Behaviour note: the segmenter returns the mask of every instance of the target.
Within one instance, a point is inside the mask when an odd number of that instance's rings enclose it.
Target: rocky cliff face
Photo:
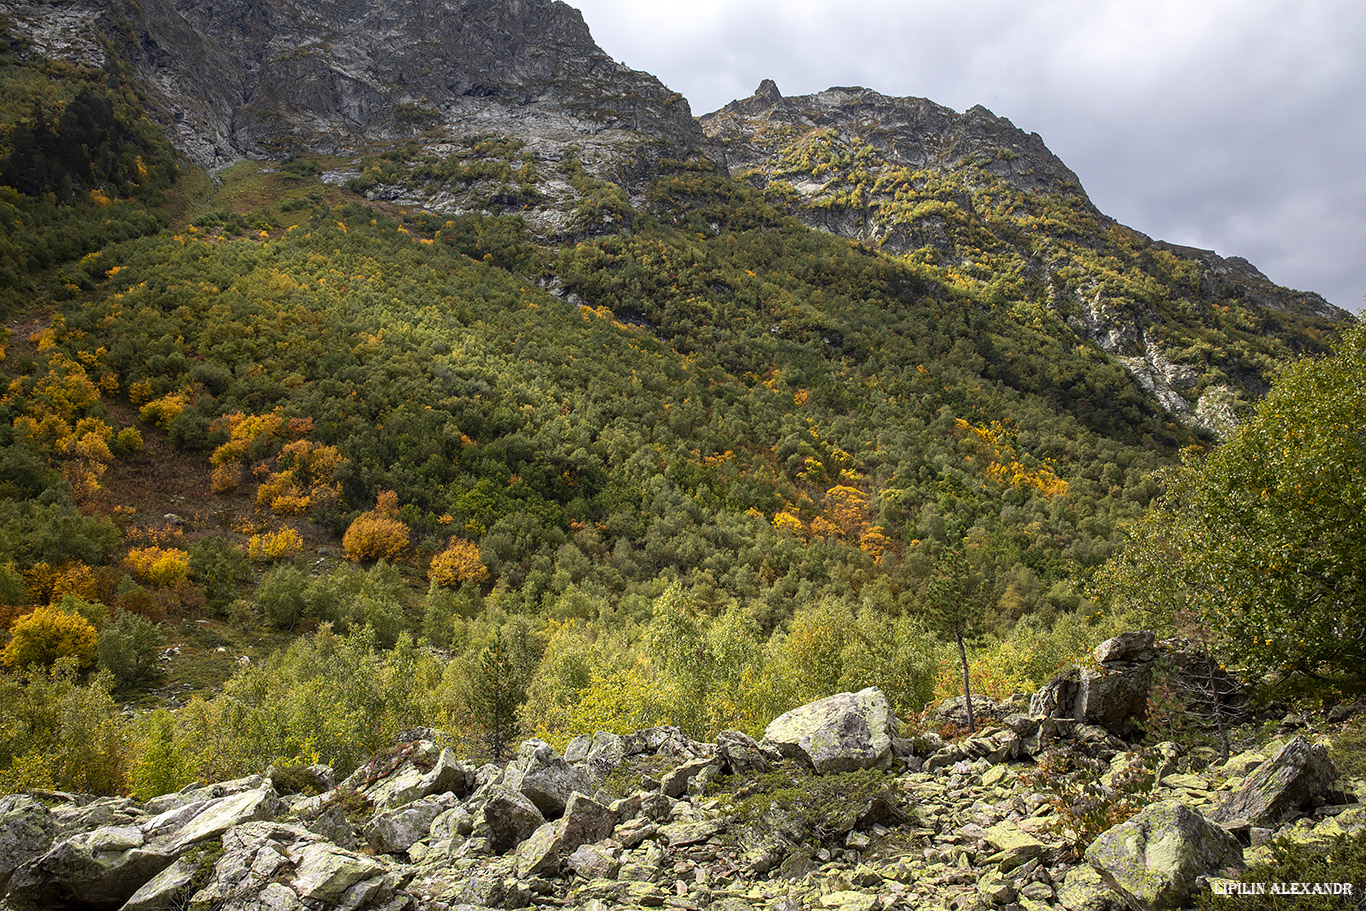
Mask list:
[[[323,0],[301,4],[270,0],[197,0],[183,4],[164,0],[111,0],[99,3],[21,5],[15,8],[15,29],[46,54],[99,60],[102,38],[153,88],[153,100],[180,145],[195,162],[215,168],[245,157],[279,157],[294,151],[340,154],[379,150],[410,139],[426,144],[473,134],[494,133],[548,146],[578,143],[584,158],[603,167],[646,144],[658,155],[691,156],[706,142],[685,101],[653,77],[616,63],[597,47],[579,12],[554,0]]]
[[[1042,298],[1062,329],[1114,356],[1159,403],[1181,422],[1223,437],[1236,425],[1238,409],[1266,391],[1266,378],[1255,367],[1229,359],[1219,365],[1200,353],[1209,346],[1199,335],[1216,324],[1224,332],[1275,331],[1278,322],[1263,310],[1298,320],[1344,321],[1351,318],[1316,295],[1278,287],[1244,260],[1158,242],[1118,224],[1094,208],[1074,173],[1034,135],[978,106],[960,114],[924,99],[888,97],[865,88],[833,88],[810,96],[787,97],[768,79],[753,94],[701,119],[706,133],[716,142],[733,175],[764,191],[768,199],[810,226],[900,255],[991,306],[1015,306],[1023,317],[1041,325],[1039,314],[1012,302]]]

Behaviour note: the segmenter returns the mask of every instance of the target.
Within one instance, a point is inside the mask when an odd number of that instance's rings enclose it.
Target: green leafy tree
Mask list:
[[[1285,369],[1247,423],[1205,459],[1190,451],[1181,467],[1165,474],[1166,492],[1129,532],[1126,547],[1100,573],[1100,589],[1126,604],[1154,612],[1175,626],[1195,624],[1209,631],[1211,646],[1220,657],[1257,677],[1299,674],[1345,682],[1366,680],[1366,382],[1366,328],[1358,327],[1345,336],[1334,356],[1301,361]]]
[[[969,733],[975,732],[975,719],[973,711],[969,669],[965,639],[974,634],[985,613],[986,599],[980,577],[974,570],[962,546],[948,548],[941,556],[925,590],[924,604],[932,622],[953,637],[960,660]]]
[[[117,616],[98,632],[97,649],[100,664],[110,672],[120,687],[132,687],[146,684],[155,679],[159,671],[156,654],[165,644],[165,637],[157,625],[136,614],[120,610]]]

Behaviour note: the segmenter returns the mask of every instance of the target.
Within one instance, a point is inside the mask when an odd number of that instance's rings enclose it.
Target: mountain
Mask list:
[[[289,4],[280,0],[8,2],[0,34],[0,376],[0,618],[11,631],[0,685],[115,712],[112,694],[179,709],[138,734],[136,769],[59,758],[95,736],[0,739],[0,785],[78,789],[87,765],[103,790],[184,785],[192,775],[379,744],[437,712],[472,751],[499,753],[515,732],[545,737],[676,723],[691,737],[758,727],[804,700],[878,684],[907,719],[960,685],[946,624],[967,624],[973,686],[997,699],[1036,687],[1120,622],[1093,601],[1093,580],[1161,490],[1160,472],[1215,446],[1294,357],[1328,353],[1349,319],[1314,296],[1276,287],[1247,262],[1155,242],[1101,214],[1043,141],[990,114],[848,88],[784,99],[773,85],[700,120],[658,80],[610,61],[572,8],[538,0]],[[311,707],[247,725],[229,747],[196,744],[239,723],[246,704],[284,713],[289,694],[330,705],[318,668],[366,696],[340,729],[317,731]],[[54,675],[15,677],[56,638],[66,658]],[[39,720],[2,716],[0,732],[45,730]],[[50,704],[0,697],[0,713]],[[79,679],[96,662],[115,676]]]
[[[925,99],[888,97],[865,88],[835,88],[810,96],[784,97],[772,80],[764,80],[754,94],[701,118],[706,134],[717,141],[733,176],[763,190],[769,200],[810,226],[912,259],[947,281],[975,284],[996,301],[1032,299],[1060,315],[1075,334],[1118,358],[1165,407],[1185,422],[1221,434],[1233,426],[1232,402],[1266,389],[1245,359],[1225,354],[1191,357],[1202,328],[1229,325],[1222,317],[1232,302],[1251,303],[1261,332],[1275,331],[1273,314],[1339,322],[1350,317],[1320,296],[1277,287],[1245,260],[1153,241],[1105,216],[1090,201],[1075,174],[1047,148],[1038,133],[1027,134],[979,105],[961,114]],[[1213,370],[1221,374],[1217,383],[1200,378]]]

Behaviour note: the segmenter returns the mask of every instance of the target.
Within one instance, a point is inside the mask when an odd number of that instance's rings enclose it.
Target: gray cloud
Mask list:
[[[687,97],[698,114],[750,94],[762,78],[773,78],[786,94],[812,93],[832,85],[864,85],[887,94],[922,96],[961,111],[978,103],[1041,137],[1074,170],[1101,210],[1150,236],[1248,258],[1277,283],[1318,292],[1344,308],[1361,309],[1366,288],[1366,101],[1366,7],[1353,0],[1150,0],[1142,4],[1081,0],[850,0],[703,0],[681,5],[602,0],[575,0],[602,48],[632,67],[652,73]]]

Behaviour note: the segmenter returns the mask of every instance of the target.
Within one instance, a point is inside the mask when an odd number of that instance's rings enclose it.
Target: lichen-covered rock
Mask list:
[[[136,826],[100,827],[60,840],[44,855],[18,867],[9,882],[5,897],[13,911],[44,911],[73,904],[97,907],[119,907],[173,861],[174,857],[147,847],[142,833]]]
[[[748,772],[765,772],[769,770],[770,764],[759,744],[746,734],[734,731],[724,731],[717,734],[716,741],[719,757],[732,774],[742,774]]]
[[[490,848],[497,853],[505,853],[518,845],[545,823],[543,815],[523,793],[501,785],[494,785],[483,809],[484,819],[490,830]]]
[[[475,775],[474,771],[458,760],[450,750],[442,748],[429,741],[420,741],[409,745],[397,767],[375,780],[369,782],[359,781],[354,773],[343,786],[358,787],[376,808],[395,808],[434,794],[453,793],[464,796],[472,789]]]
[[[119,911],[166,911],[183,905],[198,868],[197,864],[185,858],[181,858],[159,873],[137,890],[122,907]]]
[[[1033,696],[1030,707],[1030,714],[1049,718],[1064,719],[1099,726],[1119,736],[1127,736],[1135,731],[1146,713],[1152,673],[1150,664],[1138,665],[1110,666],[1097,669],[1073,667],[1058,674]]]
[[[358,884],[375,879],[378,886],[361,892],[366,895],[386,887],[391,893],[394,883],[388,866],[379,860],[345,850],[300,827],[268,822],[251,822],[235,827],[224,835],[222,853],[207,884],[190,898],[192,907],[209,906],[230,911],[271,908],[335,907],[348,905],[345,899]],[[349,907],[362,907],[365,902],[358,901]]]
[[[547,744],[538,740],[528,740],[521,745],[517,758],[507,769],[504,785],[525,795],[548,820],[558,818],[564,811],[571,794],[575,792],[590,793],[596,790],[594,781],[584,770],[567,762]]]
[[[1093,657],[1099,665],[1147,664],[1155,660],[1157,653],[1155,647],[1155,637],[1152,631],[1134,631],[1122,633],[1097,645],[1093,651]]]
[[[1242,848],[1233,836],[1178,801],[1164,801],[1147,807],[1135,817],[1102,833],[1086,851],[1085,857],[1111,889],[1118,893],[1134,911],[1159,911],[1183,906],[1191,897],[1198,877],[1230,868],[1242,867]]]
[[[59,826],[48,809],[28,795],[16,794],[0,799],[0,893],[17,867],[46,853],[59,831]]]
[[[542,825],[518,849],[518,872],[520,876],[551,875],[558,873],[561,862],[581,846],[602,840],[611,833],[616,821],[607,807],[579,793],[573,793],[567,802],[563,816],[555,822]]]
[[[1122,911],[1124,903],[1119,897],[1104,881],[1098,872],[1089,865],[1084,864],[1068,870],[1061,885],[1057,891],[1057,901],[1068,911]]]
[[[1311,743],[1302,737],[1295,737],[1269,760],[1257,766],[1239,789],[1223,798],[1211,815],[1211,819],[1230,828],[1272,825],[1283,821],[1323,796],[1338,775],[1325,747]]]
[[[765,730],[763,744],[774,747],[785,756],[805,760],[820,774],[850,771],[867,768],[888,768],[892,761],[892,740],[897,734],[897,723],[884,694],[878,688],[869,688],[856,693],[840,693],[794,709],[771,722]]]
[[[405,853],[416,843],[426,837],[434,820],[451,807],[456,799],[452,794],[440,794],[418,799],[400,807],[376,812],[365,826],[365,833],[370,845],[377,853],[386,854]]]

